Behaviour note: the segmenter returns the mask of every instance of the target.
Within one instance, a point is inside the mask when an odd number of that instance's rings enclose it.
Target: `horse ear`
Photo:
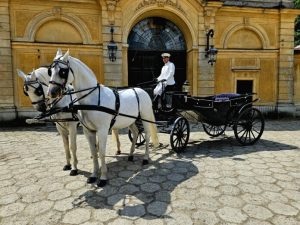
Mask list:
[[[26,74],[24,72],[19,69],[17,69],[18,76],[22,78],[23,82],[26,78]]]
[[[31,74],[31,80],[36,80],[36,78],[37,80],[36,75],[34,68]]]
[[[62,54],[63,54],[61,49],[59,47],[56,54],[56,58],[58,56],[62,56]]]
[[[69,52],[69,48],[68,50],[63,57],[62,60],[66,62],[67,60],[68,62]]]

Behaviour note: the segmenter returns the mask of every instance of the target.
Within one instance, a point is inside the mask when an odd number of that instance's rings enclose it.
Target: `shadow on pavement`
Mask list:
[[[166,214],[171,201],[171,193],[178,185],[194,176],[198,173],[198,168],[189,160],[175,159],[167,158],[169,154],[165,154],[160,159],[153,161],[147,166],[141,166],[142,156],[135,156],[135,161],[131,162],[127,161],[127,156],[117,156],[118,161],[108,163],[109,176],[109,183],[103,188],[95,188],[87,191],[74,200],[73,203],[74,207],[80,207],[84,205],[87,205],[96,209],[108,209],[115,210],[119,215],[131,217],[142,217],[145,219],[167,218]],[[121,171],[124,166],[129,169]]]

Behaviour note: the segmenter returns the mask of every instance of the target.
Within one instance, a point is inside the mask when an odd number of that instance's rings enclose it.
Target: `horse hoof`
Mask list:
[[[71,165],[65,165],[63,168],[64,171],[69,170],[71,170],[72,166],[71,168]]]
[[[97,178],[95,177],[90,177],[87,179],[87,183],[92,183],[96,182]]]
[[[121,151],[117,151],[116,154],[116,155],[120,155],[121,153]]]
[[[132,161],[131,162],[133,161],[133,156],[128,156],[128,161]]]
[[[70,176],[74,176],[78,175],[78,170],[76,168],[75,170],[71,170],[70,175]]]
[[[97,184],[98,187],[103,187],[107,184],[107,180],[102,180],[100,179]]]
[[[146,165],[149,164],[149,161],[145,159],[142,161],[142,165]]]

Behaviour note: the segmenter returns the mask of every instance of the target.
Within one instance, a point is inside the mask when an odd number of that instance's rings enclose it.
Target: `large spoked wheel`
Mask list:
[[[221,135],[225,132],[226,128],[226,125],[223,125],[217,126],[204,123],[202,125],[205,132],[207,134],[212,137],[216,137]]]
[[[187,145],[189,139],[190,131],[189,124],[186,118],[182,117],[180,117],[176,119],[173,125],[173,127],[170,134],[170,142],[172,149],[176,152],[180,152],[184,150]]]
[[[137,139],[136,144],[137,147],[142,146],[145,142],[145,134],[144,129],[142,125],[140,126],[138,125],[137,127],[139,131]],[[131,142],[133,141],[133,136],[131,131],[129,129],[128,134],[128,136]]]
[[[245,110],[239,115],[237,120],[233,127],[235,136],[238,142],[243,145],[251,145],[257,142],[260,138],[264,130],[264,124],[265,126],[264,118],[262,114],[258,109],[254,108],[249,108]]]

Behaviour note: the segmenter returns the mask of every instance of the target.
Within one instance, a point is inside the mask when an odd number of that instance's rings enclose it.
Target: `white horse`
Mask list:
[[[18,69],[17,71],[19,76],[23,79],[24,83],[24,94],[29,97],[35,109],[40,112],[46,112],[47,108],[48,108],[47,103],[48,99],[46,98],[47,94],[50,77],[48,74],[48,68],[42,67],[40,69],[34,70],[28,75],[27,75],[22,71]],[[65,155],[67,164],[63,168],[63,170],[71,170],[70,175],[74,176],[78,174],[77,166],[78,162],[76,153],[77,151],[76,139],[77,131],[77,126],[78,122],[67,121],[65,122],[56,122],[55,125],[63,140],[64,147],[65,151]],[[57,102],[56,107],[58,108],[62,108],[69,105],[71,103],[71,99],[69,96],[65,96]],[[118,130],[112,130],[112,136],[117,143],[117,150],[116,155],[121,154],[119,137],[118,134]],[[72,118],[70,113],[59,113],[52,115],[51,119],[61,119]],[[86,130],[84,126],[83,129],[84,133],[86,133]],[[73,94],[72,96],[73,100],[75,97]],[[73,158],[72,165],[70,162]],[[72,86],[68,87],[72,89]]]
[[[97,185],[101,187],[107,183],[107,167],[105,161],[107,137],[110,128],[115,129],[119,129],[127,127],[131,128],[136,127],[134,124],[139,115],[142,120],[145,129],[146,149],[143,161],[143,164],[147,164],[149,159],[149,140],[151,136],[154,146],[158,146],[157,130],[156,125],[145,121],[155,121],[153,112],[151,99],[145,91],[138,88],[124,90],[119,92],[119,112],[114,115],[106,112],[95,110],[81,110],[81,121],[89,130],[89,143],[92,151],[94,167],[93,172],[90,178],[98,179],[99,165],[97,157],[96,148],[94,148],[97,135],[99,141],[98,150],[101,162],[101,175]],[[62,96],[63,90],[67,85],[72,83],[78,99],[80,106],[94,106],[94,108],[101,106],[107,109],[116,110],[117,95],[109,88],[98,84],[94,73],[84,63],[77,59],[69,56],[69,51],[63,56],[57,56],[50,68],[51,77],[48,94],[53,98]],[[138,134],[138,130],[133,130],[133,140],[130,152],[131,157],[135,148],[135,144]],[[120,116],[119,113],[128,115],[133,117]],[[112,127],[110,127],[114,117],[116,120]]]
[[[36,110],[42,112],[46,112],[47,108],[47,94],[50,77],[48,74],[48,68],[41,67],[40,69],[34,70],[31,74],[27,75],[23,72],[21,70],[17,70],[19,76],[23,79],[24,83],[24,94],[29,97],[33,105]],[[74,176],[78,174],[77,166],[78,162],[76,153],[77,149],[76,140],[77,130],[77,126],[78,122],[73,122],[56,122],[56,127],[61,136],[63,141],[66,159],[66,164],[63,168],[63,170],[71,170],[69,175]],[[63,107],[68,105],[70,101],[69,96],[65,96],[57,103],[56,107]],[[60,119],[71,118],[71,113],[59,113],[52,116],[53,119]],[[72,158],[71,156],[70,149],[72,153]],[[72,159],[72,166],[71,163],[71,157]]]

